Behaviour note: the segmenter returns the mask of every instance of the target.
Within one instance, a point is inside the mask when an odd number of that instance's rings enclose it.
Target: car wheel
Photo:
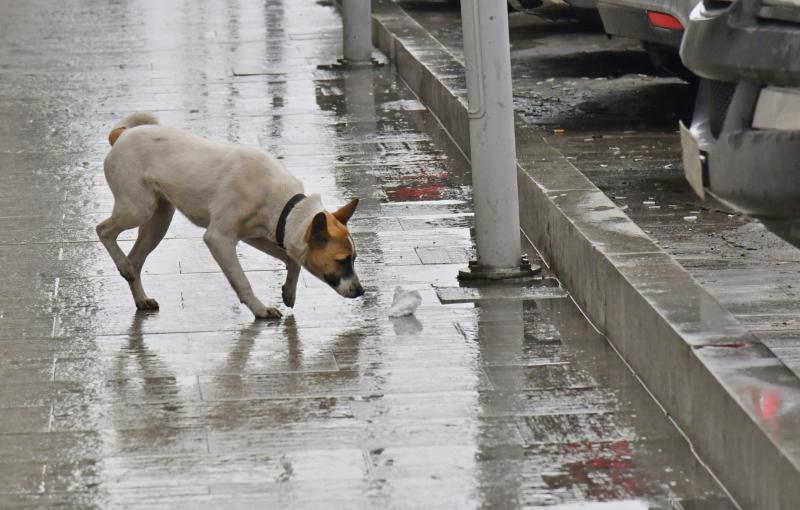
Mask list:
[[[690,83],[694,83],[698,81],[698,77],[692,73],[689,69],[684,66],[680,59],[678,49],[664,45],[644,42],[643,47],[647,52],[653,66],[660,70]]]

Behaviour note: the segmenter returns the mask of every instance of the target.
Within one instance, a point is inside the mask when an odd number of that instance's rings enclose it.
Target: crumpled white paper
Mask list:
[[[397,286],[394,291],[394,295],[392,304],[388,311],[389,317],[399,317],[413,315],[416,310],[423,300],[419,292],[415,290],[406,291],[401,286]]]

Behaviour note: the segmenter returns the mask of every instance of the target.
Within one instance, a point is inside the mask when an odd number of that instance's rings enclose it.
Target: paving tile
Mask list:
[[[406,368],[428,369],[432,370],[442,367],[459,367],[475,359],[476,353],[474,349],[462,344],[457,336],[451,341],[433,341],[428,345],[423,338],[420,343],[400,344],[385,343],[374,346],[362,346],[356,349],[335,349],[334,354],[338,366],[343,370],[350,370],[374,368],[390,369],[395,368],[401,369]],[[453,336],[458,334],[453,330]]]
[[[539,366],[509,367],[491,366],[485,368],[494,389],[501,391],[516,390],[544,390],[560,388],[573,389],[595,388],[597,384],[588,373],[571,364],[545,364]]]
[[[103,459],[102,466],[105,482],[112,488],[134,488],[197,485],[216,485],[231,481],[250,484],[290,481],[306,482],[310,481],[323,482],[327,480],[362,480],[367,476],[366,465],[360,449],[337,449],[333,450],[302,450],[273,455],[253,454],[202,456],[112,457]],[[59,485],[70,485],[74,472],[64,466],[53,475]],[[65,476],[60,476],[60,470]]]
[[[29,494],[3,494],[2,498],[3,504],[10,508],[19,509],[64,508],[73,508],[88,507],[97,503],[98,497],[96,494],[83,492],[78,493],[72,492],[62,492],[58,493],[50,492],[51,493]]]
[[[463,247],[429,248],[419,247],[415,250],[423,264],[450,264],[459,263],[466,264],[473,256],[473,250],[468,247]]]
[[[11,382],[0,387],[0,408],[13,407],[46,407],[55,401],[61,399],[68,399],[82,393],[84,389],[81,384],[77,383],[57,381],[51,382]]]
[[[405,446],[419,447],[447,445],[459,446],[473,445],[477,442],[488,447],[507,445],[522,445],[522,438],[515,420],[507,418],[479,417],[460,416],[447,418],[415,418],[401,419],[376,417],[370,421],[363,444],[367,450],[374,454],[388,447]]]
[[[140,487],[121,488],[106,496],[103,502],[106,506],[114,508],[119,507],[123,508],[134,506],[138,508],[155,509],[192,508],[213,508],[213,503],[208,486],[199,485],[187,485],[156,487],[152,486],[140,488]],[[216,501],[217,506],[223,502]]]
[[[2,434],[11,434],[25,432],[47,432],[50,425],[52,407],[49,405],[42,406],[22,407],[6,407],[0,408],[0,430]]]
[[[46,356],[44,359],[30,358],[26,356],[25,357],[0,361],[0,372],[9,379],[19,383],[32,382],[45,382],[52,381],[54,372],[55,363],[55,359],[48,359]]]
[[[351,418],[353,414],[349,400],[335,397],[321,397],[317,398],[293,399],[280,398],[270,399],[233,400],[210,403],[198,402],[190,404],[180,401],[145,404],[135,402],[117,406],[103,406],[101,402],[78,403],[56,403],[52,428],[58,431],[73,431],[115,428],[128,429],[146,429],[155,423],[176,428],[193,428],[206,426],[212,430],[249,429],[256,430],[295,421],[301,422],[321,419],[334,420]]]
[[[122,351],[117,356],[70,359],[58,359],[55,363],[55,379],[61,381],[80,381],[86,379],[87,374],[92,374],[93,378],[122,379],[128,378],[185,376],[196,375],[254,374],[298,372],[331,372],[339,369],[332,353],[327,351],[312,351],[293,352],[287,349],[270,351],[260,350],[252,351],[244,344],[241,349],[225,353],[182,354],[171,352],[162,353],[145,350],[138,352]]]
[[[464,391],[412,393],[401,393],[395,394],[358,396],[353,398],[351,405],[354,415],[360,419],[370,421],[380,417],[386,419],[407,419],[467,417],[484,416],[477,391],[468,390]]]
[[[581,413],[528,416],[519,419],[519,428],[527,444],[553,444],[574,443],[582,441],[596,442],[638,439],[637,432],[629,417],[611,412],[606,413]]]
[[[79,433],[71,434],[49,433],[45,431],[36,433],[23,433],[5,434],[0,437],[0,457],[7,462],[39,462],[44,463],[54,459],[60,458],[70,461],[77,450],[83,450],[89,455],[96,453],[92,446],[95,441],[95,433]]]
[[[454,391],[486,387],[488,383],[481,373],[475,374],[469,370],[460,368],[441,368],[434,371],[422,369],[367,369],[360,372],[348,371],[309,373],[292,373],[276,375],[268,374],[248,376],[200,376],[200,383],[203,399],[209,401],[273,397],[274,398],[361,395],[392,393],[410,393],[435,389],[441,391]]]
[[[0,465],[0,495],[9,494],[24,494],[37,493],[43,491],[43,481],[45,464],[38,462],[9,462],[4,460]]]
[[[327,480],[325,484],[306,482],[286,482],[259,484],[230,484],[212,485],[210,489],[212,497],[210,501],[211,507],[222,504],[226,507],[241,508],[250,508],[261,506],[279,508],[318,508],[323,507],[364,509],[373,508],[378,501],[368,498],[362,498],[361,495],[373,492],[374,483],[363,481],[337,480]]]
[[[214,454],[269,452],[277,453],[295,450],[310,450],[348,448],[361,448],[368,433],[366,424],[358,420],[345,418],[336,420],[308,420],[301,423],[285,423],[256,430],[249,429],[215,430],[210,431],[208,439],[210,452]]]

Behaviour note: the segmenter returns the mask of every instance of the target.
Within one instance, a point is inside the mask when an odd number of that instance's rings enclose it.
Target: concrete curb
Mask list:
[[[706,462],[743,508],[758,510],[785,510],[800,508],[800,380],[632,221],[561,154],[518,118],[516,124],[518,170],[522,227],[595,325],[602,330],[686,435],[701,459]],[[463,66],[437,41],[390,0],[373,0],[373,41],[389,57],[404,80],[434,114],[463,151],[469,155],[469,134]]]

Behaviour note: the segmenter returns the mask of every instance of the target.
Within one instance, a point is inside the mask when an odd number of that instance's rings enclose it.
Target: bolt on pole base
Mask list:
[[[526,255],[523,255],[518,266],[509,268],[488,268],[484,266],[480,266],[476,260],[471,260],[466,268],[459,271],[457,279],[462,283],[516,282],[521,282],[534,279],[540,275],[542,271],[542,267],[537,264],[531,264]]]

